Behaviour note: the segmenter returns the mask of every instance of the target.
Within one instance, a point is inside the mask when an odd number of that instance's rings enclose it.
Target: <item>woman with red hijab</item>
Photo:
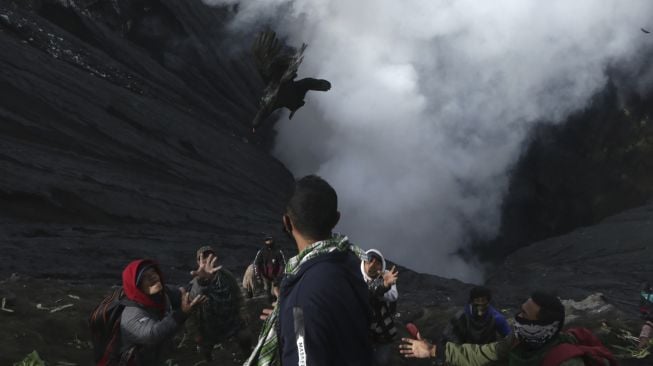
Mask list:
[[[179,289],[164,285],[163,277],[157,263],[151,260],[135,260],[128,264],[122,274],[125,307],[122,313],[120,322],[121,332],[121,364],[132,366],[157,366],[162,365],[165,359],[162,355],[164,350],[172,349],[169,344],[175,334],[193,309],[205,300],[205,296],[198,296],[193,299],[183,288]],[[198,272],[205,274],[201,267]]]

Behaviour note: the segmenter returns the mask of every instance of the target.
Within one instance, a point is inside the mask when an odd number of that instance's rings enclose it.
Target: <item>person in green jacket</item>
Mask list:
[[[436,358],[436,364],[445,364],[449,366],[481,366],[494,364],[514,366],[531,365],[548,365],[552,363],[544,361],[547,357],[555,347],[565,343],[572,344],[578,343],[572,335],[561,333],[565,317],[565,310],[563,305],[556,296],[539,291],[532,294],[528,300],[522,304],[520,312],[515,316],[514,331],[507,337],[497,342],[484,345],[447,343],[436,346],[422,339],[418,332],[418,339],[403,338],[400,347],[400,353],[409,358]],[[585,365],[582,357],[572,357],[554,364],[560,366],[581,366]],[[603,359],[605,365],[611,365],[607,359]]]
[[[210,246],[203,246],[197,250],[196,255],[198,270],[191,272],[194,277],[189,285],[191,296],[204,295],[208,300],[199,306],[190,323],[189,329],[196,334],[196,340],[200,352],[208,363],[213,360],[212,352],[215,345],[231,339],[236,340],[243,354],[248,354],[251,350],[251,336],[247,329],[247,314],[243,305],[243,299],[238,282],[233,274],[221,266],[216,265],[218,258],[214,249]],[[203,270],[208,273],[201,276]]]

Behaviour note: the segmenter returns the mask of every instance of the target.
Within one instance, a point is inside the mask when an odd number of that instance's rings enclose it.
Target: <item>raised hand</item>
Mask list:
[[[417,339],[401,338],[403,343],[399,345],[400,352],[404,357],[409,358],[430,358],[428,357],[436,358],[436,346],[431,344],[425,340],[424,341],[418,331],[417,335]]]
[[[181,311],[187,314],[191,312],[196,306],[202,304],[207,300],[206,296],[202,295],[198,295],[191,300],[190,293],[185,290],[187,289],[181,288]]]
[[[386,271],[383,275],[384,285],[387,289],[388,288],[395,284],[398,278],[398,271],[395,266],[393,266],[390,271]]]
[[[221,266],[215,266],[216,260],[217,262],[218,257],[212,254],[206,258],[202,258],[199,260],[198,269],[194,271],[191,271],[191,275],[195,277],[204,278],[210,278],[223,267]]]

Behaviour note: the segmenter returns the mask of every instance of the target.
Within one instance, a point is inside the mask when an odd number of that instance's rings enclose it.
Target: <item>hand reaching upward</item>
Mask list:
[[[198,277],[202,279],[206,279],[210,278],[223,267],[221,266],[215,266],[218,257],[211,253],[208,257],[204,258],[200,258],[198,262],[198,267],[196,271],[191,271],[191,276]]]
[[[398,271],[395,266],[393,266],[390,271],[386,271],[383,275],[384,285],[387,289],[388,288],[395,284],[398,278]]]

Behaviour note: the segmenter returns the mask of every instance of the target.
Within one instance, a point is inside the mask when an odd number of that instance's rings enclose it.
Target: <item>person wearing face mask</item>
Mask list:
[[[164,352],[172,349],[172,338],[180,328],[194,308],[206,300],[205,296],[199,295],[191,299],[190,294],[182,288],[178,289],[170,286],[165,286],[162,274],[156,262],[151,260],[135,260],[128,264],[122,274],[123,288],[125,297],[122,301],[125,306],[120,319],[120,365],[133,366],[158,366],[163,365],[165,359]],[[206,276],[210,275],[210,269],[199,268],[197,276]]]
[[[459,312],[455,318],[451,320],[451,324],[445,332],[445,340],[459,344],[469,343],[474,344],[486,344],[494,342],[499,338],[503,338],[510,334],[511,330],[510,326],[504,316],[491,305],[492,295],[490,289],[482,286],[475,286],[470,290],[469,297],[469,302],[461,312]]]
[[[490,365],[497,362],[511,366],[570,366],[595,365],[616,366],[617,362],[610,352],[589,330],[582,328],[573,328],[561,333],[565,317],[565,308],[557,297],[545,292],[537,291],[522,305],[520,312],[516,315],[513,332],[507,337],[497,342],[484,345],[468,344],[459,345],[451,342],[444,343],[437,346],[423,340],[418,333],[418,339],[401,339],[404,343],[400,345],[400,353],[409,358],[435,358],[437,364],[445,364],[449,366],[479,366]]]
[[[264,246],[258,251],[253,263],[256,279],[263,284],[265,293],[266,293],[270,302],[274,302],[277,298],[274,294],[274,287],[278,287],[279,281],[285,267],[286,263],[285,257],[282,250],[276,244],[273,237],[269,236],[266,236],[264,242]]]

